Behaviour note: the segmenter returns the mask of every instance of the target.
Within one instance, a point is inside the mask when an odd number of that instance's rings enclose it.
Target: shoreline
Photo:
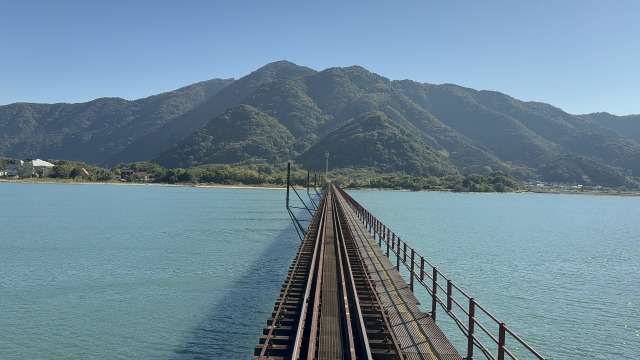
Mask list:
[[[12,180],[0,179],[0,183],[33,184],[51,184],[74,185],[102,185],[125,186],[145,186],[168,187],[185,187],[208,188],[224,188],[247,189],[285,190],[286,190],[286,186],[268,185],[263,186],[249,185],[237,185],[215,184],[179,184],[157,183],[143,183],[121,182],[85,182],[63,181],[29,180]]]
[[[169,187],[221,188],[242,189],[286,190],[286,186],[280,186],[272,184],[258,185],[249,185],[209,184],[205,183],[183,184],[152,183],[112,182],[85,182],[67,181],[45,180],[40,179],[36,180],[26,179],[14,180],[0,179],[0,183],[39,184],[56,184],[79,185],[103,185],[126,186],[146,186]],[[456,192],[463,194],[535,194],[570,195],[607,196],[640,197],[640,191],[619,191],[610,189],[608,190],[568,190],[550,189],[527,188],[510,192],[499,193],[497,192]],[[439,189],[429,190],[425,189],[416,191],[408,189],[366,188],[353,188],[344,190],[359,191],[381,191],[420,192],[435,192],[454,193],[453,191],[445,189]],[[305,187],[299,187],[298,188],[305,189]]]

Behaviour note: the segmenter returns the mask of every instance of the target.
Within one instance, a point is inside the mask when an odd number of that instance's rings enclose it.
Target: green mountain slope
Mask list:
[[[357,66],[345,68],[332,68],[302,76],[267,81],[255,87],[241,102],[271,117],[287,129],[293,138],[285,150],[293,159],[308,167],[321,170],[324,166],[324,152],[331,152],[331,167],[368,168],[381,172],[400,171],[416,175],[437,175],[459,173],[484,173],[500,171],[528,179],[548,180],[559,178],[548,166],[555,164],[561,168],[566,179],[580,179],[589,185],[603,181],[612,186],[623,186],[637,175],[638,144],[591,120],[568,114],[548,104],[519,101],[501,93],[468,89],[453,85],[431,85],[408,81],[392,81]],[[184,142],[164,152],[157,160],[164,165],[180,164],[184,166],[212,162],[212,157],[203,157],[179,150]],[[272,162],[274,157],[252,152],[234,158],[236,162],[259,161]],[[196,143],[201,133],[197,132],[187,142]],[[610,177],[599,176],[600,172],[614,175]],[[373,119],[377,119],[376,126],[372,126]],[[242,141],[251,141],[248,135]]]
[[[325,153],[330,152],[331,166],[337,168],[357,166],[371,168],[379,172],[404,172],[414,175],[420,175],[429,174],[437,176],[442,176],[454,174],[458,172],[441,154],[426,146],[417,133],[413,132],[411,126],[392,120],[381,111],[373,111],[362,114],[355,118],[347,121],[324,137],[296,159],[307,168],[321,172],[325,166]]]
[[[157,155],[180,140],[186,137],[203,126],[229,108],[238,104],[263,84],[279,79],[300,77],[315,73],[314,70],[285,61],[279,61],[267,65],[232,83],[207,100],[199,106],[173,119],[135,143],[126,148],[121,152],[108,159],[108,163],[130,162],[142,159],[149,159]]]
[[[39,157],[79,160],[97,164],[103,162],[109,157],[154,131],[171,119],[196,107],[233,81],[216,79],[195,84],[173,91],[134,101],[129,101],[117,98],[103,98],[80,104],[41,104],[19,103],[4,106],[0,106],[0,154],[14,158]]]
[[[640,143],[640,115],[617,116],[606,113],[595,113],[582,116],[593,121],[606,128],[613,130],[619,135]]]
[[[230,109],[223,114],[215,118],[204,127],[161,154],[154,161],[169,167],[189,167],[212,163],[239,163],[256,159],[263,159],[272,163],[280,163],[291,158],[292,152],[291,148],[294,138],[285,127],[274,118],[248,105],[241,104]]]

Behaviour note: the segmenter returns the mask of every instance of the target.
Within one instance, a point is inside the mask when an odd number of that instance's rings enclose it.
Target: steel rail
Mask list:
[[[352,298],[352,303],[356,310],[356,323],[359,327],[358,335],[358,339],[363,346],[366,359],[372,360],[371,350],[369,344],[366,334],[363,315],[359,300],[355,283],[353,277],[353,270],[348,257],[345,239],[340,218],[341,214],[338,209],[339,205],[335,195],[332,200],[333,204],[334,218],[334,229],[338,243],[336,248],[337,256],[337,262],[339,266],[340,279],[342,294],[343,318],[346,329],[346,336],[349,349],[349,353],[350,359],[357,360],[356,348],[354,340],[356,336],[352,327],[352,322],[351,313],[349,307],[349,298]]]
[[[309,340],[306,359],[314,359],[316,349],[319,327],[318,319],[319,319],[321,299],[321,290],[324,266],[324,258],[325,244],[324,239],[326,235],[326,209],[329,205],[325,204],[322,226],[317,241],[320,245],[320,249],[317,255],[318,267],[314,269],[315,281],[315,287],[313,290],[314,297],[311,320],[309,324],[310,325]],[[305,322],[301,322],[296,339],[296,346],[294,346],[294,353],[291,359],[298,359],[298,356],[302,350],[302,339]],[[305,315],[307,311],[303,311],[300,315]],[[309,301],[305,301],[305,305],[307,305]],[[309,289],[311,291],[311,285]]]
[[[322,270],[322,253],[324,246],[323,240],[325,232],[327,202],[325,197],[322,208],[322,212],[318,228],[318,232],[315,241],[314,251],[312,257],[312,263],[310,267],[311,274],[309,274],[305,288],[305,294],[303,298],[303,306],[300,312],[300,317],[297,328],[291,359],[298,359],[302,350],[303,336],[305,328],[308,308],[314,277],[316,281],[316,287],[321,281],[317,278],[321,275],[316,270],[316,263],[319,258],[318,270]],[[319,293],[316,288],[315,294],[313,314],[313,318],[311,322],[312,326],[316,326],[317,322],[317,306]],[[310,346],[315,345],[315,341],[310,341]]]
[[[388,314],[384,311],[384,307],[376,290],[373,282],[369,276],[365,273],[363,277],[365,280],[367,288],[371,290],[370,292],[376,307],[381,310],[380,314],[384,324],[388,331],[392,346],[399,358],[403,358],[401,348],[392,328]],[[371,347],[366,334],[366,328],[364,322],[364,318],[357,293],[356,286],[352,276],[351,282],[356,301],[360,326],[363,335],[362,340],[366,347],[365,352],[368,359],[372,359]],[[357,248],[357,244],[354,240],[354,236],[351,227],[346,227],[347,236],[351,241],[354,251],[352,252],[358,262],[362,273],[366,267],[363,256]],[[344,195],[346,194],[338,187],[337,192],[341,195],[338,210],[340,217],[346,220],[345,210],[342,203],[345,202]],[[349,264],[350,274],[353,274],[353,267],[350,260],[347,258]],[[346,240],[343,244],[346,253]],[[339,227],[342,231],[342,226]]]

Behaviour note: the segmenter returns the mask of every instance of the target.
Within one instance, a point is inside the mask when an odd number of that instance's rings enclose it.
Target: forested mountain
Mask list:
[[[630,139],[640,143],[640,115],[617,116],[606,113],[593,113],[595,114],[584,115],[584,117],[594,121],[603,126],[614,130],[619,135]]]
[[[409,123],[391,120],[386,114],[380,111],[367,112],[345,122],[330,132],[297,158],[309,168],[320,169],[325,165],[325,152],[332,149],[331,165],[339,168],[357,166],[368,167],[383,172],[403,172],[411,174],[427,174],[440,177],[458,173],[457,169],[448,162],[446,156],[430,147],[421,139],[419,133],[415,131]]]
[[[229,108],[238,104],[261,85],[278,79],[304,76],[315,72],[314,70],[296,65],[289,62],[281,61],[269,64],[232,83],[212,96],[199,106],[172,119],[152,133],[148,134],[140,141],[133,143],[128,147],[108,159],[107,163],[129,162],[149,159],[157,155],[171,145],[196,131],[206,124],[214,117],[220,114]]]
[[[129,101],[118,98],[101,98],[86,103],[72,104],[65,103],[49,104],[16,103],[0,107],[0,155],[17,158],[36,157],[78,160],[96,164],[103,163],[115,154],[161,127],[172,119],[196,107],[232,83],[233,79],[224,80],[216,79],[198,83],[173,91],[133,101]]]
[[[327,69],[319,72],[283,60],[265,66],[238,80],[211,80],[172,92],[131,102],[119,99],[100,99],[84,104],[14,104],[0,107],[0,156],[64,158],[111,165],[121,162],[151,160],[168,167],[188,167],[212,163],[273,164],[293,159],[311,170],[324,170],[325,152],[330,152],[330,168],[365,168],[373,171],[442,176],[463,173],[485,173],[499,171],[525,179],[611,186],[638,186],[640,177],[640,116],[619,117],[607,114],[572,115],[548,104],[521,101],[497,92],[475,90],[449,84],[433,85],[406,80],[392,81],[358,66]],[[201,95],[187,98],[186,93]]]
[[[295,139],[288,130],[274,118],[250,105],[241,104],[231,108],[221,115],[216,117],[202,128],[155,159],[159,164],[168,164],[172,167],[188,167],[216,163],[238,163],[252,160],[258,158],[273,163],[278,163],[291,159],[293,154],[291,147]]]

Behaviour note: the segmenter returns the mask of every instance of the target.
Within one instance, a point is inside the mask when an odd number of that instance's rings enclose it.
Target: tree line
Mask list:
[[[239,166],[224,164],[211,164],[188,168],[167,168],[151,162],[124,163],[112,168],[104,168],[83,163],[64,160],[50,160],[55,166],[46,172],[34,173],[24,177],[32,177],[69,182],[138,182],[191,185],[204,184],[259,186],[285,186],[287,174],[286,164],[275,165],[262,163]],[[329,174],[330,180],[342,188],[353,189],[372,188],[422,191],[431,190],[462,192],[510,192],[522,189],[524,185],[514,177],[499,173],[455,175],[442,177],[428,176],[413,176],[402,173],[378,174],[370,170],[354,169],[341,169]],[[322,186],[326,181],[323,174],[310,174],[298,164],[292,164],[291,183],[300,187],[306,187],[309,180],[311,186]],[[123,176],[122,169],[132,170],[138,173],[145,173],[147,178]],[[0,170],[16,162],[14,159],[0,158]]]

